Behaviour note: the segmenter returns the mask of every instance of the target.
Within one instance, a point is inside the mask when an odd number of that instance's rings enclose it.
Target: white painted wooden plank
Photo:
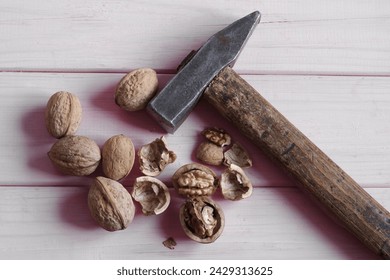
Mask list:
[[[122,71],[147,66],[163,71],[172,71],[190,50],[199,48],[208,37],[235,20],[255,10],[260,10],[263,15],[261,23],[252,36],[235,67],[241,73],[336,73],[389,75],[390,55],[390,2],[386,0],[371,1],[367,0],[319,1],[306,0],[226,1],[222,0],[197,2],[192,0],[180,1],[109,1],[105,0],[69,1],[30,1],[10,0],[0,2],[0,69],[9,71],[20,70],[89,71]]]
[[[0,141],[0,185],[86,185],[87,179],[61,175],[52,166],[46,155],[55,139],[48,135],[44,123],[44,111],[47,100],[57,90],[67,90],[78,95],[82,103],[84,114],[78,133],[92,138],[101,146],[110,136],[122,133],[131,137],[137,148],[166,133],[144,112],[125,112],[114,104],[113,95],[116,84],[124,74],[0,73],[0,89],[2,100],[0,104],[0,125],[3,131]],[[243,77],[263,94],[266,98],[356,180],[365,187],[390,187],[390,174],[388,170],[390,163],[390,115],[388,111],[390,104],[390,78],[376,77],[261,76],[256,75]],[[181,165],[195,160],[194,151],[202,139],[200,131],[209,126],[219,126],[229,131],[235,140],[242,143],[254,157],[254,167],[247,171],[256,186],[290,186],[294,184],[255,147],[205,102],[201,102],[182,127],[173,135],[167,135],[168,146],[178,154],[178,160],[164,171],[159,179],[169,182],[172,174]],[[126,183],[130,184],[140,173],[137,165]],[[161,86],[165,83],[170,76],[160,75]]]
[[[256,188],[251,198],[237,202],[226,201],[216,197],[224,211],[226,218],[226,224],[223,234],[215,243],[207,245],[199,244],[188,239],[183,232],[179,224],[177,211],[183,200],[172,193],[173,200],[166,212],[159,216],[148,217],[141,214],[139,208],[133,222],[126,230],[112,233],[99,228],[90,216],[87,205],[87,196],[88,188],[78,187],[15,187],[0,187],[1,202],[0,207],[0,259],[207,259],[211,258],[226,259],[371,259],[377,258],[340,226],[335,223],[306,198],[300,191],[294,188]],[[368,191],[386,207],[390,209],[390,189],[373,188]],[[166,248],[161,244],[167,237],[172,237],[177,241],[177,245],[173,251]]]

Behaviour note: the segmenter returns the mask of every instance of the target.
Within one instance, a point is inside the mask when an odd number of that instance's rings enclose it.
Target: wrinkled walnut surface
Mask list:
[[[249,156],[249,155],[245,149],[239,144],[238,143],[234,143],[231,148],[227,150],[224,154],[224,165],[229,166],[232,164],[234,164],[243,168],[252,166],[252,161]]]
[[[56,138],[61,138],[67,135],[74,135],[76,132],[80,124],[82,116],[82,109],[81,104],[77,96],[71,93],[65,91],[57,92],[50,97],[47,103],[45,113],[45,119],[46,127],[50,135]]]
[[[217,166],[222,164],[224,156],[222,147],[210,142],[202,142],[197,149],[196,154],[197,159],[198,159],[204,163]]]
[[[152,69],[148,68],[140,68],[129,73],[122,78],[117,87],[115,95],[115,101],[117,105],[126,110],[131,111],[136,111],[144,109],[148,103],[153,97],[157,91],[158,87],[158,80],[156,72]]]
[[[253,188],[252,184],[242,168],[233,164],[224,171],[221,175],[220,185],[224,198],[231,200],[238,200],[246,198],[251,196]]]
[[[188,197],[197,196],[207,196],[212,195],[215,191],[218,185],[218,179],[215,173],[209,168],[203,165],[196,163],[191,163],[185,165],[181,167],[176,171],[172,177],[172,181],[175,188],[178,194]]]
[[[160,214],[165,211],[168,207],[170,203],[170,195],[169,191],[167,187],[164,183],[157,179],[153,177],[147,176],[142,176],[137,178],[133,186],[132,196],[135,200],[141,204],[142,208],[142,212],[146,215],[156,215]]]
[[[48,153],[48,156],[53,164],[55,166],[63,173],[71,175],[80,176],[89,175],[94,172],[99,164],[101,158],[101,154],[99,146],[94,141],[87,137],[75,135],[66,136],[56,141]]]
[[[130,138],[120,134],[112,137],[105,142],[102,149],[102,166],[103,172],[106,177],[116,180],[120,180],[124,178],[129,174],[133,167],[135,158],[135,151],[133,143]]]
[[[92,217],[100,226],[108,231],[124,230],[133,220],[135,212],[135,208],[130,194],[123,186],[123,185],[116,181],[105,177],[98,177],[93,181],[88,194],[88,206]]]
[[[221,234],[224,227],[224,215],[222,210],[216,202],[207,197],[195,197],[187,200],[180,208],[180,222],[183,229],[187,236],[193,240],[202,243],[213,243]]]
[[[176,159],[176,154],[172,151],[168,150],[166,143],[165,137],[163,136],[160,138],[156,139],[152,142],[141,147],[138,153],[141,172],[145,175],[150,176],[156,176],[160,174],[165,168],[168,164],[173,163]]]

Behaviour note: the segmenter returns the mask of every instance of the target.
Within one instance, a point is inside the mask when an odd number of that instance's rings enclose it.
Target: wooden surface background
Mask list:
[[[178,64],[193,49],[197,49],[210,36],[235,20],[256,10],[262,12],[262,20],[247,44],[234,68],[243,77],[386,208],[390,209],[390,3],[386,0],[357,0],[323,1],[318,0],[170,1],[36,1],[4,0],[0,3],[0,118],[2,130],[0,141],[0,259],[241,259],[377,259],[349,233],[325,214],[296,187],[294,183],[205,102],[201,102],[183,126],[173,135],[166,135],[169,147],[177,153],[178,159],[158,177],[168,184],[174,171],[183,164],[194,161],[194,150],[201,140],[199,132],[209,126],[217,126],[225,129],[252,154],[254,165],[247,173],[256,187],[251,198],[237,202],[224,201],[219,195],[215,198],[225,210],[226,224],[224,232],[215,243],[206,245],[195,243],[186,237],[179,226],[178,209],[183,200],[172,193],[172,204],[162,216],[144,217],[139,208],[133,223],[124,231],[111,233],[99,228],[91,218],[87,206],[88,188],[93,176],[83,177],[64,176],[53,168],[46,155],[55,140],[48,135],[44,125],[44,108],[49,97],[56,91],[65,90],[78,94],[85,114],[77,134],[92,137],[100,146],[110,137],[121,132],[132,138],[136,148],[165,134],[145,112],[128,113],[116,107],[113,97],[116,85],[125,73],[140,67],[152,67],[158,72],[161,88],[172,77]],[[137,166],[123,184],[130,190],[133,181],[140,173]],[[161,242],[171,236],[178,242],[174,250],[167,249]],[[218,174],[222,168],[214,168]]]

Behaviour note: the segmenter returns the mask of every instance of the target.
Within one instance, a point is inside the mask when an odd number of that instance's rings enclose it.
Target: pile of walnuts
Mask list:
[[[135,214],[134,200],[140,204],[145,215],[157,215],[163,213],[168,207],[171,201],[169,189],[163,182],[156,178],[167,166],[176,160],[176,154],[168,149],[164,136],[144,145],[136,153],[132,140],[123,134],[111,136],[101,148],[90,138],[76,134],[82,118],[82,107],[77,96],[69,92],[61,91],[52,95],[47,103],[45,114],[46,127],[50,135],[58,139],[53,145],[48,153],[48,157],[56,168],[65,174],[76,176],[91,175],[101,165],[104,176],[97,176],[91,184],[88,195],[88,206],[92,217],[100,226],[108,231],[124,230],[132,221]],[[185,233],[193,240],[203,243],[214,242],[221,234],[224,227],[224,214],[219,205],[210,198],[219,187],[224,197],[230,200],[239,200],[250,196],[252,192],[252,185],[243,168],[252,166],[252,162],[244,149],[237,143],[231,144],[231,137],[223,130],[215,128],[207,128],[202,133],[205,137],[205,141],[199,145],[195,155],[201,162],[208,165],[227,165],[219,179],[214,171],[205,165],[198,163],[189,163],[179,168],[172,176],[172,184],[178,194],[184,197],[185,201],[180,209],[180,222]],[[127,74],[120,80],[115,93],[115,103],[124,110],[133,111],[144,109],[157,92],[158,84],[156,71],[146,68],[141,68]],[[144,175],[135,179],[131,193],[119,182],[127,177],[133,168],[137,155],[140,169]]]

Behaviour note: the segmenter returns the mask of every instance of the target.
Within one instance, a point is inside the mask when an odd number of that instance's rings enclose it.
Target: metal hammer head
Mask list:
[[[202,46],[185,66],[181,68],[178,72],[160,92],[157,96],[153,98],[147,107],[147,111],[154,117],[167,132],[172,133],[182,124],[200,98],[203,92],[208,85],[221,70],[227,66],[232,66],[238,57],[242,49],[260,20],[260,12],[256,11],[231,24],[208,39],[208,41]]]

